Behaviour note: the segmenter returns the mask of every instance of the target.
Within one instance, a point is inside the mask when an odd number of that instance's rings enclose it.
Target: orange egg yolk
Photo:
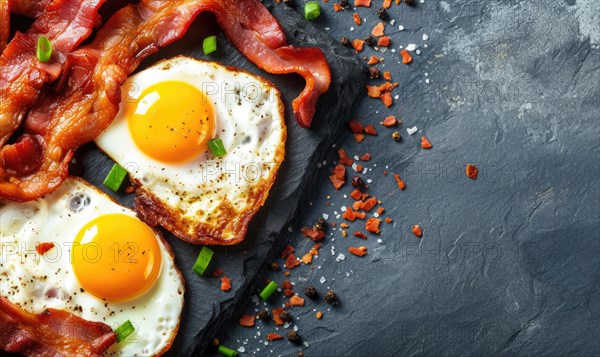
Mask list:
[[[71,251],[72,265],[77,279],[83,288],[90,293],[100,298],[110,301],[128,301],[138,297],[151,288],[158,278],[161,268],[161,253],[156,235],[148,226],[137,218],[122,214],[107,214],[96,218],[85,225],[77,235]]]
[[[187,83],[179,81],[158,82],[144,90],[139,97],[137,103],[128,104],[125,112],[128,118],[129,129],[135,143],[141,151],[153,159],[167,163],[175,163],[189,160],[207,149],[207,143],[213,137],[215,124],[213,108],[206,95],[195,87]]]

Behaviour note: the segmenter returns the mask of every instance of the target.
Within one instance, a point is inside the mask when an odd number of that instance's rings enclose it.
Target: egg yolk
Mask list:
[[[77,279],[84,289],[97,297],[110,301],[128,301],[138,297],[151,288],[158,278],[161,268],[161,253],[155,233],[144,223],[137,218],[122,214],[107,214],[96,218],[88,223],[78,232],[71,251],[72,265]]]
[[[172,163],[185,161],[195,157],[200,153],[206,150],[208,141],[213,137],[215,123],[212,105],[205,94],[194,86],[180,81],[168,81],[154,84],[143,91],[139,97],[137,103],[130,103],[125,112],[128,118],[129,129],[135,143],[142,152],[154,159],[163,162]]]

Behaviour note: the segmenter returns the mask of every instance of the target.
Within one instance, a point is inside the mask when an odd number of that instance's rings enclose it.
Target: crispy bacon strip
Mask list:
[[[8,45],[0,58],[0,94],[2,98],[0,105],[0,147],[2,147],[20,124],[28,109],[34,104],[43,85],[57,79],[68,54],[82,42],[91,32],[98,18],[98,9],[105,0],[54,0],[36,20],[26,33],[17,33]],[[53,54],[49,63],[42,63],[38,61],[36,54],[37,38],[43,35],[51,40],[53,48]]]
[[[143,59],[182,36],[197,14],[203,11],[212,12],[233,44],[259,66],[272,73],[300,73],[306,80],[306,87],[293,104],[296,117],[303,126],[309,127],[317,99],[330,85],[330,72],[326,59],[320,50],[315,48],[297,48],[286,45],[286,38],[280,26],[272,15],[256,0],[143,0],[138,3],[128,5],[117,12],[97,34],[93,42],[73,53],[67,62],[68,70],[62,75],[68,79],[63,93],[57,94],[47,91],[31,110],[25,123],[26,133],[16,144],[4,147],[0,153],[0,196],[17,201],[32,200],[52,191],[62,183],[68,174],[68,164],[75,150],[81,145],[92,140],[111,123],[117,113],[121,96],[120,87]],[[20,157],[39,164],[34,168],[24,166]]]
[[[0,297],[0,349],[12,353],[19,353],[25,356],[103,356],[104,352],[116,342],[116,335],[109,326],[102,323],[87,321],[63,310],[48,309],[44,312],[36,315],[30,313],[11,303],[4,298]]]
[[[52,1],[53,0],[10,0],[10,11],[17,14],[26,16],[32,18],[36,18],[40,16]]]

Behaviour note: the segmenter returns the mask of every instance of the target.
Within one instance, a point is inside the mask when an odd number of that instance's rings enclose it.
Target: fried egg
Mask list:
[[[283,104],[278,91],[271,83],[261,78],[234,68],[184,57],[177,57],[159,63],[130,77],[122,88],[122,101],[120,110],[112,124],[95,140],[97,146],[128,171],[136,192],[136,206],[141,218],[153,225],[160,224],[180,238],[196,244],[234,244],[243,240],[249,222],[265,201],[284,156],[286,135]],[[222,156],[210,148],[210,140],[220,140],[226,153]]]
[[[41,313],[47,308],[64,310],[88,320],[105,323],[114,329],[129,320],[135,328],[135,332],[109,349],[106,355],[123,356],[151,356],[163,353],[169,348],[177,332],[184,301],[184,284],[182,276],[176,267],[170,247],[154,230],[137,218],[135,212],[116,203],[108,196],[80,179],[70,178],[52,194],[30,202],[20,203],[0,200],[0,295],[31,313]]]

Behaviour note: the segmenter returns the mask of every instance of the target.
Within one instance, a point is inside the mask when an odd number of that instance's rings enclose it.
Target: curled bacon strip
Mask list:
[[[109,326],[99,322],[90,322],[65,311],[49,309],[42,313],[35,315],[25,311],[4,298],[0,297],[0,350],[30,356],[102,356],[106,350],[116,342],[116,335]]]
[[[8,0],[0,0],[0,55],[4,51],[10,36],[10,19],[9,4]]]
[[[323,53],[317,48],[298,48],[286,45],[286,37],[276,20],[258,0],[143,0],[138,3],[128,5],[113,15],[88,46],[79,49],[70,56],[63,77],[68,75],[64,90],[61,94],[46,92],[31,110],[25,124],[27,134],[14,145],[23,144],[12,157],[40,157],[39,166],[32,172],[19,172],[19,165],[14,165],[7,155],[12,146],[5,146],[0,153],[0,196],[17,201],[32,200],[52,191],[62,183],[68,174],[68,164],[73,155],[73,151],[83,144],[92,140],[111,123],[117,112],[121,96],[120,87],[143,59],[182,36],[198,13],[205,11],[212,12],[228,37],[250,60],[271,73],[298,73],[306,79],[306,87],[293,104],[295,115],[302,126],[309,127],[318,97],[329,88],[330,70]],[[43,142],[35,145],[35,136],[43,138]]]
[[[0,106],[0,147],[2,147],[20,124],[28,109],[34,104],[43,85],[51,82],[58,78],[67,55],[89,36],[98,18],[98,9],[105,0],[54,0],[36,20],[26,33],[17,33],[0,57],[0,92],[2,99]],[[37,38],[43,35],[48,37],[52,43],[53,49],[53,54],[49,63],[42,63],[38,61],[36,54]]]
[[[17,14],[26,16],[32,18],[36,18],[40,16],[52,1],[53,0],[10,0],[10,11]]]

